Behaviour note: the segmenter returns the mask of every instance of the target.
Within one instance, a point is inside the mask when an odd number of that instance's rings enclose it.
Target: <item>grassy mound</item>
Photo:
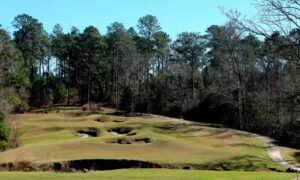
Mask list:
[[[11,163],[16,164],[24,162],[28,162],[34,164],[90,159],[115,160],[134,160],[155,163],[167,168],[203,169],[222,170],[265,170],[274,169],[285,170],[283,168],[272,161],[268,156],[263,144],[256,139],[252,137],[225,130],[200,125],[192,122],[172,118],[150,115],[131,116],[114,113],[113,109],[105,108],[98,112],[94,113],[84,112],[78,107],[57,107],[55,108],[46,110],[40,109],[27,114],[15,115],[13,118],[22,132],[21,139],[21,145],[18,149],[13,149],[0,153],[0,163]],[[76,134],[80,130],[80,133],[96,133],[101,132],[100,136],[84,138],[79,138]],[[96,120],[101,118],[101,123]]]

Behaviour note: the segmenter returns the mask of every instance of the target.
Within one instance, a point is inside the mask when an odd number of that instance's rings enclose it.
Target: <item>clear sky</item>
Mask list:
[[[26,13],[38,19],[44,26],[47,32],[51,32],[54,25],[57,23],[61,24],[65,31],[69,31],[72,26],[76,26],[82,31],[86,26],[93,25],[97,27],[103,35],[106,33],[106,27],[113,22],[120,22],[124,24],[126,28],[133,26],[135,28],[139,18],[147,14],[153,15],[157,17],[163,29],[174,39],[178,33],[185,31],[194,31],[203,34],[210,25],[216,24],[220,25],[227,21],[220,11],[220,6],[229,9],[237,9],[244,14],[250,15],[256,13],[251,0],[0,0],[0,25],[11,33],[14,29],[11,24],[15,16],[22,13]]]

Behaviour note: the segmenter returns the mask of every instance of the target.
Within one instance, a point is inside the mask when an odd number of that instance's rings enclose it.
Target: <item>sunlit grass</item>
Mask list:
[[[14,120],[19,126],[22,132],[20,147],[0,153],[0,162],[16,162],[20,161],[39,162],[64,161],[82,159],[123,159],[149,161],[164,164],[184,164],[205,165],[209,168],[214,169],[221,166],[225,169],[232,170],[267,170],[273,167],[284,171],[284,168],[273,162],[269,157],[262,143],[253,137],[242,135],[230,131],[203,126],[190,122],[177,119],[158,116],[145,116],[129,117],[109,115],[115,110],[103,108],[99,113],[92,114],[81,111],[80,107],[57,107],[47,111],[47,114],[43,113],[44,110],[36,110],[35,112],[15,116]],[[83,139],[76,136],[76,130],[92,127],[100,129],[100,136]],[[109,142],[122,138],[132,140],[139,138],[149,138],[153,141],[149,143],[118,144]],[[132,127],[136,135],[129,136],[125,135],[117,135],[107,131],[117,127]],[[96,122],[95,119],[102,119],[106,122]],[[125,122],[113,122],[116,120]]]
[[[296,166],[300,167],[300,150],[293,149],[291,148],[281,147],[281,153],[284,159],[285,160],[291,164]]]
[[[25,180],[29,179],[33,180],[48,179],[70,179],[74,180],[81,179],[168,179],[173,180],[182,179],[187,180],[187,179],[210,180],[261,180],[290,180],[296,178],[295,174],[282,173],[266,172],[259,172],[225,171],[212,171],[190,170],[177,170],[155,169],[125,169],[123,170],[103,171],[84,173],[56,173],[34,172],[26,172],[28,173],[20,172],[4,172],[0,173],[0,179],[4,179],[8,180],[12,179]]]

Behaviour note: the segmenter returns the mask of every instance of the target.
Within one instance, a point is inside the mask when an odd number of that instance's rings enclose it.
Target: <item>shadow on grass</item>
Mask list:
[[[44,128],[40,128],[44,130],[42,131],[49,132],[56,132],[66,129],[62,127],[48,127]]]
[[[298,163],[300,163],[300,152],[295,152],[294,155]]]
[[[229,146],[235,147],[240,146],[252,148],[256,148],[265,149],[265,147],[263,146],[255,145],[255,144],[241,143],[237,143],[235,144],[230,144]]]
[[[199,132],[205,129],[204,127],[200,126],[197,124],[186,124],[188,123],[172,124],[168,123],[163,125],[157,126],[154,127],[164,133],[194,133]],[[223,133],[227,131],[223,130],[220,130],[219,129],[215,130],[209,131],[209,134],[205,135],[201,135],[201,137],[215,136]]]
[[[227,170],[225,171],[234,170],[243,170],[248,171],[265,170],[280,171],[275,168],[268,165],[269,162],[262,158],[254,156],[240,156],[229,159],[213,163],[201,164],[176,163],[168,164],[160,164],[152,162],[135,160],[129,160],[107,159],[95,159],[77,160],[61,162],[55,162],[40,164],[35,164],[28,162],[11,163],[5,164],[0,164],[0,170],[21,171],[49,171],[53,170],[57,172],[78,172],[82,171],[86,172],[90,170],[107,170],[135,168],[155,168],[178,169],[183,169],[206,170]]]
[[[211,163],[204,165],[206,166],[205,169],[214,170],[238,170],[253,171],[261,169],[267,169],[275,171],[280,171],[273,167],[269,167],[269,161],[268,161],[265,159],[256,156],[252,156],[246,155],[248,156],[241,156],[235,157],[231,159],[226,160],[215,163]]]
[[[102,113],[95,111],[96,112],[90,111],[78,111],[80,112],[76,112],[64,113],[64,114],[69,116],[72,117],[83,117],[93,115],[97,115]]]
[[[143,117],[148,118],[152,116],[142,113],[134,113],[122,111],[115,111],[117,112],[105,113],[105,115],[117,116],[130,117]]]
[[[54,106],[52,107],[43,107],[36,109],[31,110],[31,112],[36,113],[45,113],[50,112],[48,113],[52,112],[52,113],[54,112],[67,111],[65,110],[69,111],[80,110],[80,106]]]

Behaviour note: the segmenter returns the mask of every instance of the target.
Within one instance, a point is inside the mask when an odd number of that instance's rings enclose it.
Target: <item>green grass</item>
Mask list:
[[[81,179],[170,179],[174,180],[179,179],[183,179],[214,180],[214,179],[219,180],[277,180],[292,180],[297,176],[294,174],[283,173],[259,172],[225,171],[211,171],[189,170],[177,170],[155,169],[125,169],[123,170],[103,171],[84,173],[64,173],[26,172],[4,172],[0,173],[0,179],[4,179],[8,180],[13,179],[23,180],[28,179],[32,180],[49,179],[70,179],[74,180]]]
[[[180,167],[185,164],[192,165],[203,165],[209,169],[248,170],[267,170],[273,167],[284,171],[284,168],[273,162],[268,156],[263,144],[253,137],[242,135],[230,131],[203,126],[190,122],[172,118],[156,116],[127,117],[108,115],[115,110],[106,108],[98,114],[83,113],[79,107],[56,107],[56,108],[48,110],[48,114],[39,114],[44,110],[37,110],[31,113],[13,116],[13,121],[22,132],[21,138],[21,146],[17,148],[0,153],[0,163],[5,163],[9,162],[16,163],[25,161],[35,163],[75,160],[82,159],[120,159],[149,161],[162,164],[167,164]],[[100,137],[82,139],[76,136],[76,131],[80,129],[88,128],[93,127],[100,129]],[[151,138],[153,141],[147,144],[143,143],[129,144],[117,144],[107,143],[122,138],[122,139]],[[132,127],[137,135],[131,136],[121,135],[119,136],[107,131],[117,127]],[[104,123],[95,122],[98,117],[108,121]],[[126,121],[121,123],[112,122],[116,120]]]

